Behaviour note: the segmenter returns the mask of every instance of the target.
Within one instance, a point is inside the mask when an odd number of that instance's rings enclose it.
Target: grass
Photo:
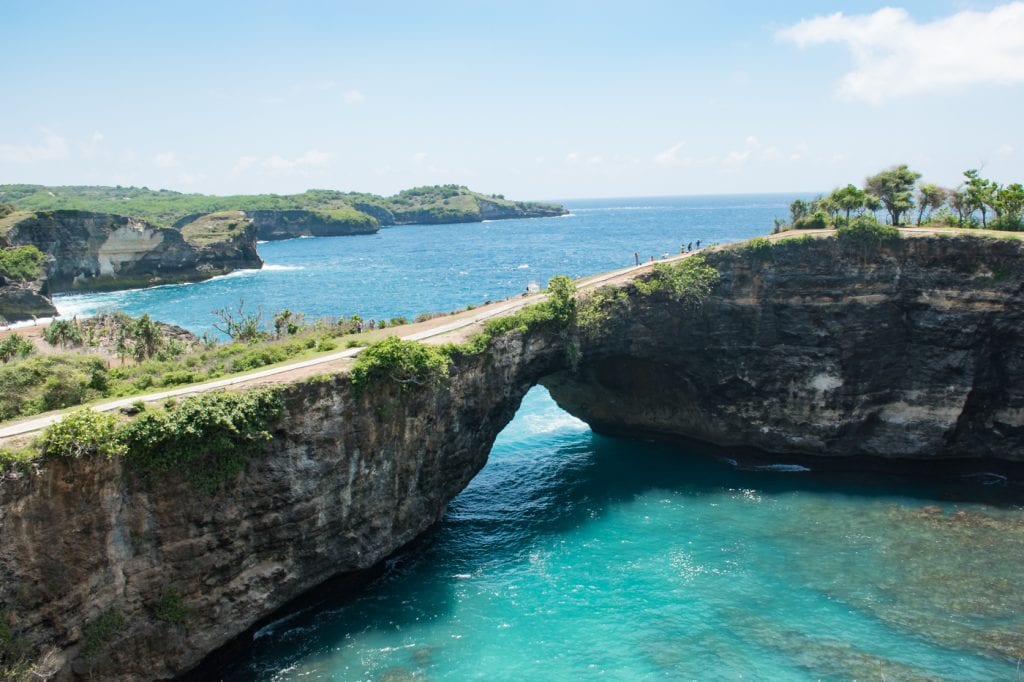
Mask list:
[[[204,215],[180,228],[182,237],[187,241],[198,246],[203,246],[230,240],[244,233],[251,223],[245,216],[242,211],[223,211]]]
[[[353,207],[355,203],[384,208],[384,216],[390,215],[399,222],[408,222],[414,219],[436,221],[445,219],[478,220],[480,215],[477,197],[508,207],[538,209],[546,205],[509,201],[475,193],[463,186],[449,185],[412,188],[390,197],[358,193],[347,193],[331,190],[309,190],[300,194],[286,195],[249,195],[217,196],[130,187],[82,186],[0,185],[0,203],[11,203],[19,212],[0,219],[0,234],[30,212],[61,209],[90,211],[137,217],[161,226],[170,226],[186,216],[231,211],[284,210],[306,210],[319,212],[332,220],[347,221],[373,221],[369,216]],[[554,211],[559,207],[546,206]]]

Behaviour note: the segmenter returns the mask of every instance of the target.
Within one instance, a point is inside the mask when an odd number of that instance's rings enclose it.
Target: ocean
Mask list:
[[[780,461],[775,466],[747,465],[711,448],[604,438],[558,408],[542,387],[529,392],[515,418],[498,438],[486,467],[451,504],[442,523],[416,546],[389,561],[379,578],[352,594],[325,593],[257,630],[222,674],[229,680],[491,680],[886,679],[1013,680],[1024,651],[1024,590],[1019,589],[1024,525],[1020,482],[992,473],[922,478],[827,473]],[[244,304],[269,316],[285,307],[312,318],[355,314],[377,319],[454,309],[514,295],[557,274],[582,276],[677,252],[683,243],[724,243],[767,233],[794,196],[751,195],[566,201],[569,217],[474,224],[391,227],[373,236],[297,239],[259,245],[267,266],[196,284],[58,298],[61,313],[82,315],[113,307],[211,333],[212,310]]]

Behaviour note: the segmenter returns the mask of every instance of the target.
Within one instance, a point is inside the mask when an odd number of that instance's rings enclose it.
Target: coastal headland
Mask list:
[[[0,550],[0,600],[10,632],[59,678],[110,677],[148,679],[178,676],[260,619],[324,581],[368,569],[432,527],[450,501],[485,464],[491,446],[532,386],[543,383],[561,406],[601,433],[666,439],[685,438],[788,457],[841,460],[867,470],[893,462],[926,470],[949,465],[1019,466],[1024,450],[1022,332],[1023,243],[1013,234],[992,238],[950,228],[866,237],[825,231],[776,235],[608,274],[581,289],[554,279],[546,294],[495,305],[493,316],[478,310],[430,321],[419,340],[392,338],[327,362],[239,382],[234,393],[212,392],[168,406],[151,405],[117,420],[133,447],[108,454],[48,455],[0,485],[0,525],[7,540]],[[210,453],[175,430],[190,413],[192,399],[232,420],[244,437]],[[159,453],[140,446],[149,424],[163,426]],[[236,466],[225,469],[217,457],[227,452]]]

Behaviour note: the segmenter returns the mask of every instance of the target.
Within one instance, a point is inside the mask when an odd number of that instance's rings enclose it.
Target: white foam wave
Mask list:
[[[548,434],[563,431],[585,431],[589,429],[586,423],[564,412],[551,413],[528,415],[522,418],[522,426],[527,435],[533,435]]]
[[[268,271],[287,271],[304,270],[305,266],[288,265],[276,264],[264,264],[261,270]]]
[[[529,264],[524,263],[517,266],[516,269],[522,270],[523,269],[528,269],[530,268]]]

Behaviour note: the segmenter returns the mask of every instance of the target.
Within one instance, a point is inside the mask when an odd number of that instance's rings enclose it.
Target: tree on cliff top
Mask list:
[[[900,217],[914,206],[912,194],[916,181],[920,178],[921,174],[910,170],[906,164],[901,164],[870,177],[865,180],[865,189],[879,199],[891,217],[892,225],[896,227],[900,226]]]

